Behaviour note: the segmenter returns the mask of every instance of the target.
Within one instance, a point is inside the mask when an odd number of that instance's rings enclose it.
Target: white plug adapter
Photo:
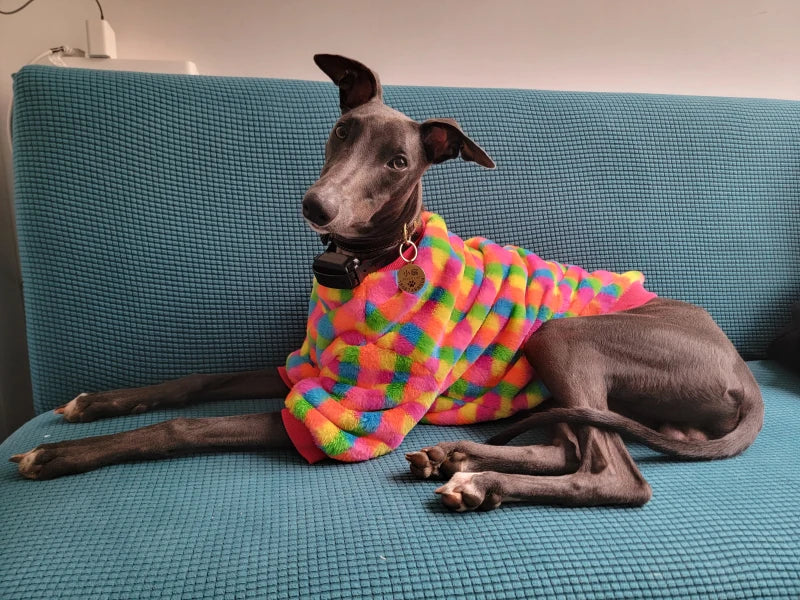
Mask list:
[[[106,20],[102,19],[91,19],[86,21],[87,45],[87,55],[91,58],[117,58],[116,40],[114,31]]]

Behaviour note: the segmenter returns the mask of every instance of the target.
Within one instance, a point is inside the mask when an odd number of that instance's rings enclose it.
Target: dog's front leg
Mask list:
[[[196,402],[218,400],[285,397],[288,390],[275,367],[261,370],[220,374],[195,374],[151,386],[89,393],[83,393],[55,410],[70,422],[89,422],[100,418],[139,413],[159,407],[174,407]]]
[[[502,502],[515,501],[568,506],[590,506],[605,505],[640,506],[646,503],[652,495],[651,488],[639,471],[618,434],[587,427],[579,433],[581,454],[580,465],[575,473],[558,476],[535,476],[520,474],[501,473],[492,471],[455,473],[447,483],[436,490],[441,496],[443,504],[452,510],[465,511],[478,509],[487,510],[497,508]]]
[[[180,418],[121,433],[43,444],[25,453],[13,456],[11,460],[17,463],[20,474],[31,479],[47,479],[89,471],[104,466],[132,460],[148,460],[168,458],[194,452],[214,450],[235,450],[291,447],[291,443],[285,431],[280,412],[234,416],[203,418]]]

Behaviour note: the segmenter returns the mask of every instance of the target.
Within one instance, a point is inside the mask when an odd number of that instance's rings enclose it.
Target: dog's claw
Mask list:
[[[24,455],[22,454],[14,454],[16,455],[12,455],[9,459],[10,462],[19,463],[20,463]]]

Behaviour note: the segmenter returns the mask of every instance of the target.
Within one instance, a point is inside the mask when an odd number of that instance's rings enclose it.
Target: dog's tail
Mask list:
[[[492,437],[487,442],[492,445],[504,445],[522,433],[535,427],[553,425],[561,423],[576,425],[591,426],[616,432],[624,437],[643,444],[653,449],[678,458],[699,460],[720,459],[738,455],[751,445],[762,427],[764,411],[760,391],[750,373],[751,382],[747,381],[739,394],[740,417],[737,426],[729,433],[719,438],[707,440],[680,440],[665,435],[634,420],[613,412],[589,408],[556,408],[532,414]]]

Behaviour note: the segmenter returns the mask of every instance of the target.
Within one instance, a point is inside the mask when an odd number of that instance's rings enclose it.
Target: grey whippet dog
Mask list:
[[[492,509],[509,500],[579,506],[604,504],[643,505],[652,493],[619,436],[625,435],[673,456],[690,459],[717,459],[739,454],[753,442],[762,426],[763,404],[757,383],[729,340],[702,308],[658,297],[635,309],[605,315],[550,320],[531,336],[524,349],[525,356],[552,395],[549,410],[534,412],[488,445],[465,441],[445,442],[406,455],[414,476],[450,478],[437,492],[446,506],[455,510]],[[383,104],[378,76],[359,62],[333,55],[316,55],[315,61],[339,87],[342,116],[330,134],[322,174],[303,198],[303,214],[314,230],[340,241],[340,252],[367,260],[378,249],[397,248],[403,224],[413,221],[422,209],[421,177],[432,164],[458,156],[492,168],[492,160],[449,119],[433,120],[421,124]],[[242,416],[176,419],[118,434],[44,444],[13,458],[23,476],[33,479],[48,479],[129,460],[164,458],[193,451],[252,448],[284,448],[292,446],[278,412]],[[201,401],[285,396],[289,391],[275,367],[253,372],[189,376],[153,386],[82,394],[55,411],[72,423]],[[551,425],[552,441],[548,444],[514,447],[499,445],[526,428]],[[347,132],[348,144],[338,143]]]

